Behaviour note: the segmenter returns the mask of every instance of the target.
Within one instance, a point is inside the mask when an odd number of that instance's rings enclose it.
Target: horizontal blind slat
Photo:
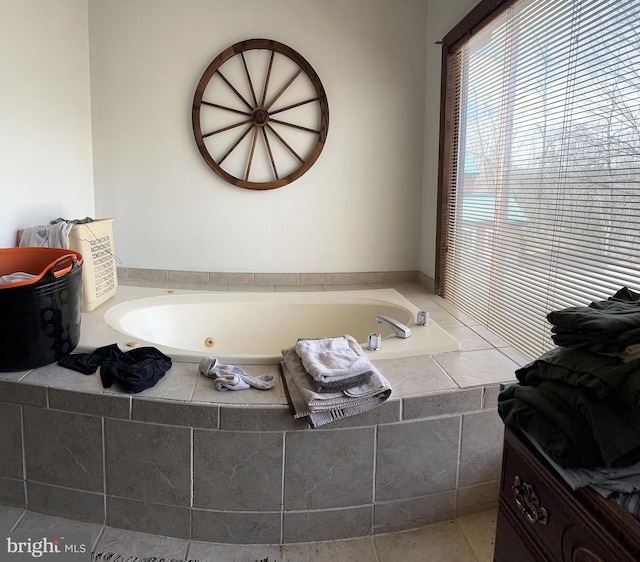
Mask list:
[[[442,232],[441,280],[443,297],[524,352],[534,356],[552,346],[546,315],[552,309],[604,298],[623,286],[634,288],[640,281],[640,147],[640,53],[637,48],[640,8],[637,0],[523,0],[463,43],[448,60],[447,115],[444,172],[446,183],[441,223],[448,229]]]

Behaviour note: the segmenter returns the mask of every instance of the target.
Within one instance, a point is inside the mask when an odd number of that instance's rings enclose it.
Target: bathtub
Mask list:
[[[480,366],[475,351],[401,359],[414,354],[435,354],[460,348],[457,342],[433,322],[423,328],[414,324],[418,309],[393,289],[315,293],[238,293],[186,291],[119,286],[115,297],[82,315],[80,352],[113,343],[157,346],[175,359],[172,369],[154,388],[132,395],[115,386],[104,390],[99,376],[86,376],[53,364],[22,373],[0,373],[0,409],[6,427],[19,429],[3,450],[7,462],[0,463],[0,500],[36,512],[188,540],[235,544],[291,544],[362,537],[411,529],[496,507],[499,491],[503,425],[495,410],[499,382],[512,380],[512,372],[498,381],[493,368]],[[312,430],[304,419],[293,419],[281,382],[271,391],[217,392],[211,380],[200,375],[194,361],[209,353],[227,362],[278,361],[281,347],[291,345],[329,315],[340,322],[321,326],[332,334],[360,329],[350,322],[365,309],[368,319],[359,340],[373,330],[385,334],[380,351],[366,351],[372,359],[391,357],[377,364],[394,389],[391,398],[374,410]],[[413,336],[403,341],[374,320],[381,312],[410,324]],[[446,368],[457,360],[478,366],[478,377],[461,385]],[[307,322],[279,340],[273,326],[293,323],[295,308]],[[228,347],[222,330],[237,322],[238,348]],[[249,374],[273,373],[272,365],[246,365]],[[252,339],[272,342],[274,349],[255,349]],[[221,329],[204,321],[222,315]],[[175,338],[194,332],[195,344]],[[211,348],[202,343],[207,336],[217,339]],[[181,317],[185,308],[194,318]]]
[[[299,337],[323,337],[349,334],[355,337],[372,360],[434,354],[459,350],[460,344],[432,320],[425,326],[416,325],[418,309],[394,289],[316,292],[201,292],[182,290],[167,290],[124,286],[119,288],[116,297],[92,311],[83,314],[81,336],[77,351],[87,352],[103,345],[118,343],[122,349],[139,346],[154,346],[177,361],[196,362],[206,355],[216,356],[221,362],[245,364],[278,363],[281,359],[281,349],[294,345]],[[388,326],[377,322],[376,315],[386,315],[410,327],[413,334],[407,340],[396,337]],[[380,350],[367,350],[367,336],[374,331],[382,336]]]

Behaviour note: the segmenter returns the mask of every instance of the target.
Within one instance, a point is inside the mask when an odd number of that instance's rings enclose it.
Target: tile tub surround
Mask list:
[[[87,376],[53,365],[18,373],[0,373],[0,420],[5,430],[0,435],[0,502],[37,512],[125,529],[192,540],[241,544],[285,544],[331,540],[401,531],[493,508],[497,502],[503,425],[496,412],[497,383],[513,380],[513,371],[526,360],[500,341],[490,338],[467,318],[415,283],[400,283],[393,286],[420,308],[424,308],[464,345],[461,352],[374,362],[394,387],[393,397],[376,410],[311,431],[303,420],[292,420],[281,385],[270,391],[216,392],[210,380],[198,374],[195,364],[177,362],[156,386],[134,396],[101,386],[98,374]],[[250,376],[274,371],[274,365],[246,365]]]

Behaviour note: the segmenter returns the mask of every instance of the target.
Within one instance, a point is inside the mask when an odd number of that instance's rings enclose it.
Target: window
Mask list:
[[[436,285],[441,295],[532,358],[553,346],[546,317],[548,311],[607,298],[624,285],[640,292],[640,48],[640,0],[485,0],[444,40],[443,71],[445,86],[441,138],[439,263]]]

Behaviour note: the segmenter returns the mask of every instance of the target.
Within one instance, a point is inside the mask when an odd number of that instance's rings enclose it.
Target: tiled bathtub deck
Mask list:
[[[210,380],[197,374],[197,365],[178,362],[156,386],[133,396],[102,387],[98,375],[87,376],[53,365],[25,372],[0,374],[0,422],[6,430],[0,436],[0,503],[107,526],[192,540],[231,543],[287,544],[391,533],[490,509],[496,506],[503,427],[495,410],[498,383],[513,380],[513,371],[527,359],[414,282],[393,286],[461,342],[461,351],[432,356],[375,361],[393,387],[393,397],[376,410],[311,431],[303,421],[292,421],[281,386],[269,391],[216,392]],[[245,365],[248,374],[275,373],[273,365]],[[174,283],[169,288],[197,288]],[[373,285],[352,288],[380,288]]]

